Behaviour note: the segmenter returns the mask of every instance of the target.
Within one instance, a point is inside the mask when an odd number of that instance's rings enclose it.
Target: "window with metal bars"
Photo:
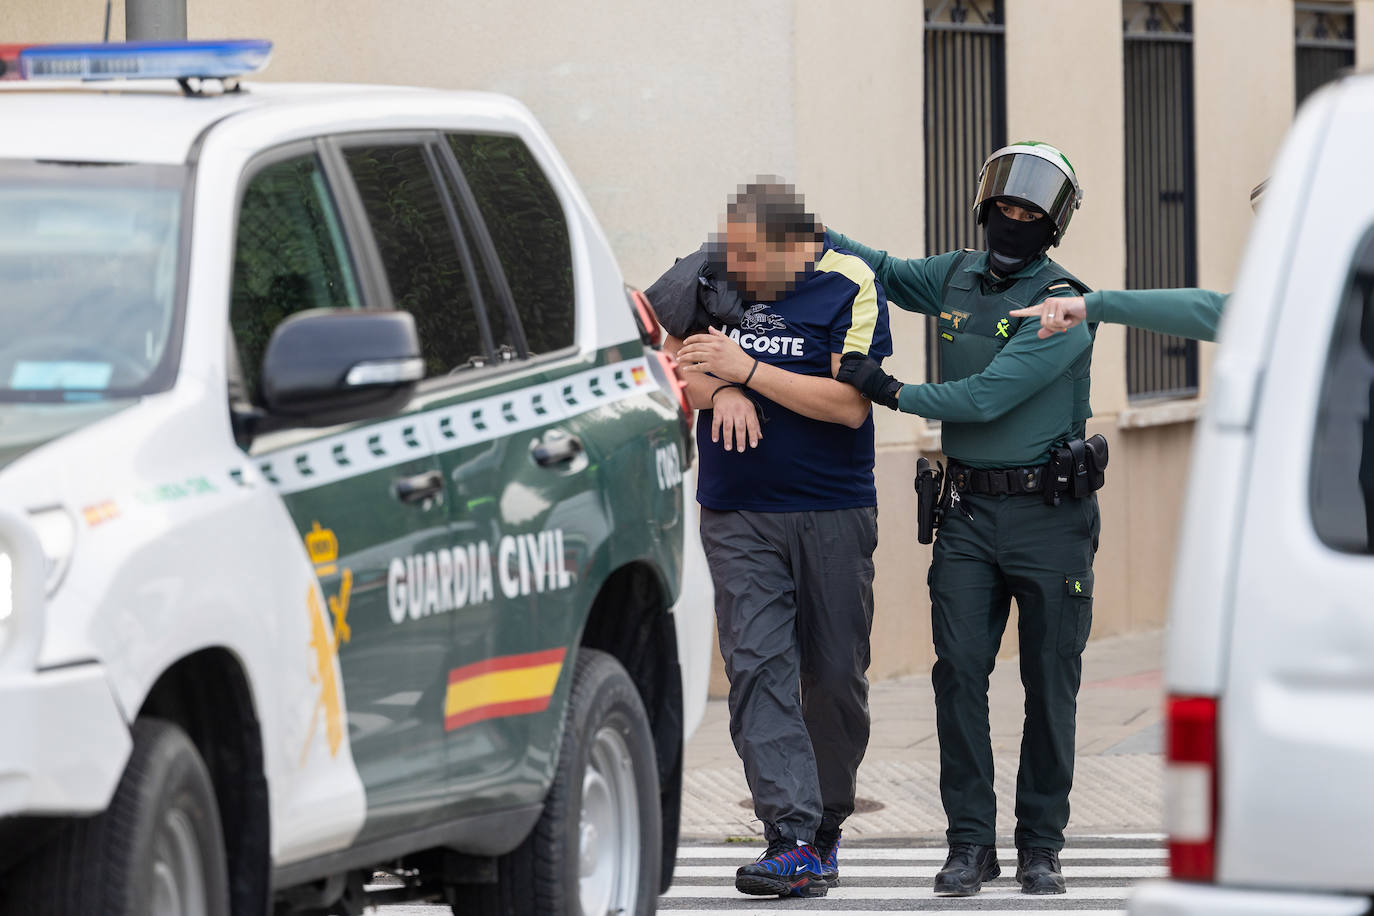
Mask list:
[[[1352,3],[1300,3],[1295,4],[1295,97],[1297,106],[1319,87],[1355,65],[1354,9]]]
[[[924,52],[925,213],[927,253],[932,255],[967,247],[983,248],[980,232],[971,210],[980,165],[990,153],[1006,144],[1005,31],[1002,0],[925,0]],[[929,320],[926,335],[927,381],[942,381],[934,319]]]
[[[1186,2],[1148,2],[1124,0],[1124,23],[1126,286],[1140,289],[1196,286],[1196,188],[1192,28],[1191,5]],[[1131,399],[1195,396],[1197,392],[1198,358],[1196,341],[1128,327],[1126,346],[1127,391]]]

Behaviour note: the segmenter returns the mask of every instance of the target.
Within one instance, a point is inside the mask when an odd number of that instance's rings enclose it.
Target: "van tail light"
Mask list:
[[[686,381],[682,376],[677,359],[662,349],[665,338],[665,334],[647,297],[643,292],[627,285],[626,294],[637,324],[642,342],[659,364],[662,379],[675,397],[679,408],[685,449],[684,468],[690,468],[694,452],[691,445],[692,427],[694,415],[686,390]]]
[[[1165,778],[1165,824],[1168,837],[1171,874],[1176,880],[1213,881],[1215,876],[1217,815],[1218,811],[1218,703],[1217,698],[1170,696],[1167,701],[1167,732]]]
[[[642,291],[627,286],[626,290],[632,309],[634,313],[642,342],[647,346],[656,348],[661,346],[663,342],[663,331],[648,299]]]
[[[682,377],[678,362],[673,356],[662,350],[654,350],[653,354],[659,362],[672,389],[684,418],[690,420],[693,415],[693,410],[690,404],[686,390],[686,382]]]
[[[691,469],[695,452],[692,436],[694,413],[690,403],[686,389],[686,381],[682,378],[678,362],[673,356],[661,349],[654,349],[649,351],[658,362],[667,385],[675,395],[680,412],[681,431],[684,445],[683,456],[683,470]]]

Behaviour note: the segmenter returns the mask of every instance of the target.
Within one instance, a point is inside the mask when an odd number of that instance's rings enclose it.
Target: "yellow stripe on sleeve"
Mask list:
[[[878,317],[878,304],[874,274],[865,262],[855,255],[842,254],[830,249],[817,264],[817,271],[833,271],[843,275],[858,287],[852,306],[851,322],[841,353],[858,352],[867,354],[872,344]]]

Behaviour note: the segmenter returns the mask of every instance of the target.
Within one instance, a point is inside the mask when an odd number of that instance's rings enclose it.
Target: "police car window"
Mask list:
[[[0,401],[71,401],[144,393],[164,387],[174,369],[171,339],[177,310],[181,255],[181,213],[185,169],[170,166],[43,163],[0,160]]]
[[[1312,518],[1319,537],[1329,546],[1342,551],[1370,554],[1374,531],[1374,231],[1370,232],[1362,245],[1349,280],[1333,336],[1317,418],[1310,489]]]
[[[429,377],[440,376],[487,359],[469,285],[439,187],[420,145],[377,145],[345,148],[343,152],[364,207],[384,265],[395,306],[414,314]]]
[[[245,188],[240,206],[236,238],[230,316],[244,384],[250,397],[256,394],[262,358],[272,331],[283,319],[296,312],[314,308],[361,308],[361,304],[339,224],[317,157],[309,155],[273,163],[256,172]]]
[[[566,219],[553,188],[526,145],[516,136],[451,134],[448,140],[473,192],[503,268],[531,354],[539,354],[571,346],[574,341],[575,309],[570,239]]]
[[[497,361],[507,361],[515,358],[519,352],[508,311],[493,283],[491,273],[474,240],[476,230],[469,219],[465,207],[455,206],[462,228],[462,232],[473,254],[472,262],[489,324]],[[456,202],[462,198],[451,177],[445,175],[445,185]]]

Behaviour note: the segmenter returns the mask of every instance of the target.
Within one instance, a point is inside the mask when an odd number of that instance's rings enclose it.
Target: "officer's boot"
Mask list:
[[[983,882],[997,878],[1000,874],[996,847],[965,843],[958,843],[951,846],[944,866],[936,875],[934,881],[934,894],[941,896],[970,896],[979,893]]]
[[[1018,863],[1016,875],[1023,893],[1038,895],[1065,894],[1066,890],[1057,850],[1045,848],[1034,847],[1018,849]]]

